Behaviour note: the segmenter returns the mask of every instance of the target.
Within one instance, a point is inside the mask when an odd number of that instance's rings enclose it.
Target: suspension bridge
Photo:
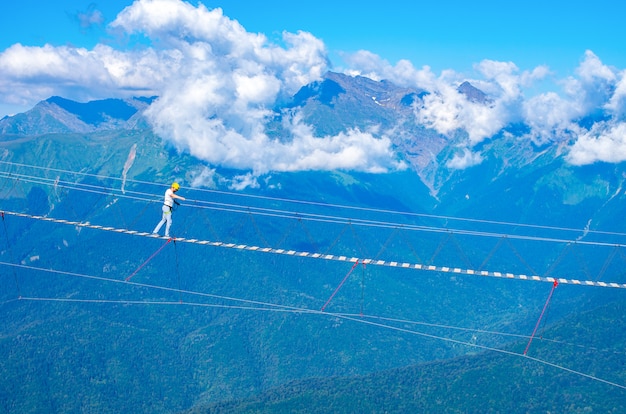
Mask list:
[[[220,240],[218,232],[213,228],[214,239],[176,236],[171,238],[120,226],[94,223],[94,219],[77,220],[56,216],[54,211],[44,214],[1,208],[0,212],[7,236],[7,250],[11,250],[7,229],[12,218],[83,229],[88,229],[163,241],[162,245],[132,273],[123,279],[107,278],[54,269],[41,268],[14,261],[1,261],[0,266],[18,271],[27,269],[113,283],[120,283],[171,291],[181,294],[212,297],[216,296],[193,291],[139,283],[133,277],[170,243],[181,243],[250,252],[347,263],[351,268],[321,308],[316,309],[288,306],[266,302],[232,298],[238,305],[224,305],[201,304],[181,301],[121,301],[127,303],[162,305],[214,306],[263,311],[321,314],[450,342],[457,342],[467,346],[523,357],[620,388],[626,388],[620,384],[528,356],[528,350],[555,289],[559,285],[624,289],[626,282],[600,280],[617,258],[623,258],[622,250],[626,246],[619,240],[626,236],[620,233],[461,218],[348,206],[308,201],[186,188],[201,195],[224,196],[244,202],[227,202],[188,197],[185,208],[242,216],[248,223],[248,234],[256,233],[265,245]],[[522,354],[492,347],[396,327],[385,322],[386,318],[370,315],[329,312],[326,308],[358,265],[391,268],[474,277],[518,280],[550,283],[550,289],[548,298],[531,335],[521,336],[529,341]],[[0,162],[6,169],[0,172],[0,199],[23,197],[35,186],[49,187],[49,194],[56,194],[59,200],[71,193],[82,193],[94,196],[99,204],[106,202],[108,208],[113,208],[124,200],[134,205],[159,206],[162,198],[158,193],[133,190],[132,187],[163,186],[162,184],[124,179],[123,186],[119,178],[64,170],[4,162]],[[610,250],[596,277],[581,278],[533,273],[527,274],[503,270],[488,270],[484,268],[502,245],[509,245],[513,241],[564,245],[563,255],[577,245]],[[319,251],[272,246],[256,222],[261,218],[297,224],[285,227],[289,233],[296,225],[300,227],[310,246],[315,246],[319,241],[310,233],[324,233],[307,227],[302,223],[343,228],[337,238],[327,245],[327,251]],[[479,267],[433,264],[443,245],[451,240],[456,245],[459,237],[497,240],[496,245]],[[397,234],[442,235],[442,242],[435,249],[428,263],[422,261],[382,258],[383,253],[389,253],[388,244]],[[389,239],[380,246],[376,255],[332,253],[345,230],[355,227],[390,231]],[[73,302],[121,303],[120,300],[29,297],[19,295],[19,300]],[[470,225],[482,225],[493,228],[505,226],[528,231],[509,232],[478,230]],[[415,223],[421,220],[455,222],[460,224],[456,227]],[[116,222],[137,223],[148,207],[130,220],[124,217]],[[260,206],[258,200],[269,204],[298,206],[298,209]],[[317,210],[337,210],[366,215],[321,213]],[[198,229],[197,224],[187,224],[183,235]],[[371,218],[381,214],[398,220]],[[280,245],[287,237],[287,233],[277,237]],[[526,264],[526,260],[513,248],[521,263]],[[415,251],[409,242],[405,252]],[[185,222],[177,222],[175,226],[185,227]],[[114,182],[109,185],[97,184],[103,181]],[[19,278],[15,274],[15,280],[19,290]],[[571,237],[555,236],[569,233]],[[542,231],[547,233],[543,235],[534,234]],[[455,326],[447,329],[463,329]],[[246,226],[231,226],[240,229]],[[410,219],[400,221],[399,217]]]

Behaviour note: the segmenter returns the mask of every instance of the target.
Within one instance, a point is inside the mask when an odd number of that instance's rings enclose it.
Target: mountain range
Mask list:
[[[272,110],[266,133],[275,140],[290,139],[282,118],[296,110],[318,136],[334,136],[349,129],[388,132],[395,153],[409,168],[385,173],[334,171],[271,172],[257,178],[257,185],[234,191],[233,182],[249,173],[200,161],[156,134],[144,114],[159,97],[102,100],[81,103],[53,96],[26,112],[0,120],[0,197],[4,228],[0,252],[4,322],[0,342],[3,371],[0,399],[4,412],[490,412],[622,412],[626,407],[623,313],[623,295],[619,289],[552,284],[403,269],[252,252],[102,231],[38,219],[43,217],[150,233],[161,215],[162,194],[172,180],[180,180],[187,201],[174,212],[174,236],[338,256],[414,262],[449,268],[482,269],[584,280],[626,282],[623,247],[624,164],[599,163],[580,167],[567,163],[563,142],[536,143],[523,137],[528,126],[513,124],[475,146],[482,160],[464,169],[452,165],[468,135],[460,130],[446,136],[415,122],[415,112],[430,91],[400,87],[391,83],[329,72],[319,81],[305,86]],[[466,81],[456,91],[478,105],[491,105],[490,96]],[[528,355],[522,353],[535,327],[542,326]]]

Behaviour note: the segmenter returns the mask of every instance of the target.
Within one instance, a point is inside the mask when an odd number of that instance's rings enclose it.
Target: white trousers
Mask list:
[[[162,205],[162,212],[163,212],[161,221],[159,222],[153,231],[153,233],[158,233],[161,228],[164,224],[166,224],[165,231],[165,236],[169,238],[169,232],[172,222],[172,212],[170,207],[166,205]]]

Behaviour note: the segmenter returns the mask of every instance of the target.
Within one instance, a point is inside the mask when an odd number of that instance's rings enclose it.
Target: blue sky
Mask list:
[[[475,146],[514,121],[529,124],[528,139],[540,144],[552,140],[570,143],[568,160],[577,166],[599,161],[616,162],[626,161],[626,53],[622,42],[626,37],[626,3],[607,0],[565,2],[529,0],[524,2],[480,1],[390,1],[377,3],[319,0],[315,2],[222,0],[202,2],[177,0],[40,1],[24,0],[0,5],[0,117],[25,111],[54,94],[82,102],[112,97],[159,96],[146,115],[157,133],[193,155],[210,163],[260,172],[326,168],[359,169],[378,173],[401,168],[390,149],[388,131],[349,131],[334,137],[313,137],[310,126],[303,125],[297,114],[289,121],[294,140],[288,147],[265,136],[263,126],[269,109],[279,98],[292,95],[303,85],[318,80],[329,70],[387,80],[404,87],[433,91],[415,111],[416,121],[446,136],[462,130],[468,137],[448,166],[465,169],[483,160]],[[489,95],[492,103],[487,106],[468,101],[456,88],[466,80]],[[600,109],[608,114],[606,119],[583,130],[575,121]]]
[[[373,3],[350,1],[315,1],[310,8],[304,8],[297,2],[276,1],[264,2],[267,7],[249,6],[257,2],[235,1],[220,2],[226,14],[238,20],[250,31],[260,31],[267,34],[283,30],[307,30],[323,40],[333,52],[344,51],[369,50],[394,63],[400,59],[408,59],[416,66],[428,65],[437,71],[452,69],[462,71],[471,70],[471,65],[485,59],[512,61],[524,70],[544,63],[563,74],[572,71],[587,49],[593,50],[606,63],[626,68],[626,54],[621,39],[626,39],[626,26],[622,23],[626,12],[626,3],[602,0],[593,2],[576,0],[568,2],[548,0],[531,0],[511,2],[494,0],[455,0],[449,1],[395,0]]]
[[[427,64],[437,71],[448,69],[468,72],[473,64],[485,59],[511,61],[524,70],[544,63],[562,75],[572,72],[587,49],[592,50],[606,64],[626,68],[626,51],[623,46],[626,30],[623,18],[626,14],[626,3],[612,0],[578,1],[527,0],[523,2],[504,2],[495,0],[451,1],[390,0],[376,5],[365,2],[320,0],[305,6],[300,2],[278,0],[252,1],[240,0],[202,1],[207,8],[222,7],[226,16],[239,21],[249,32],[262,32],[270,38],[279,38],[283,30],[295,33],[299,30],[308,31],[325,42],[332,57],[338,60],[340,52],[352,52],[362,49],[370,51],[392,62],[408,58],[417,68]],[[110,0],[97,2],[80,0],[63,0],[51,2],[36,0],[24,0],[4,3],[0,8],[0,25],[3,29],[0,39],[0,51],[17,42],[38,47],[46,43],[57,45],[69,44],[91,48],[98,42],[114,42],[104,29],[125,7],[134,3],[129,0]],[[88,28],[78,17],[88,15],[100,12],[101,20],[93,21]]]

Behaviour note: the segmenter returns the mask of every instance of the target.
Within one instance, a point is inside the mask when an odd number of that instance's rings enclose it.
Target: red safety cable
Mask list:
[[[536,332],[543,316],[550,301],[553,293],[559,282],[555,279],[551,290],[547,300],[545,304],[535,327],[524,352],[523,355],[526,355],[529,348]]]
[[[128,281],[142,268],[160,252],[170,241],[174,240],[173,238],[169,238],[166,242],[141,265],[129,276],[124,280]]]
[[[330,297],[322,307],[321,310],[323,312],[327,306],[342,286],[350,275],[354,269],[355,269],[359,262],[358,258],[350,270]]]

